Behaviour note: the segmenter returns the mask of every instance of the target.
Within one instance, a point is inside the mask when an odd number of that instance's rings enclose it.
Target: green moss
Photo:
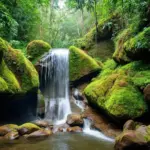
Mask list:
[[[41,40],[35,40],[31,42],[27,45],[27,53],[29,60],[31,60],[33,63],[34,64],[38,61],[41,56],[45,54],[44,53],[48,52],[51,48],[51,46],[47,43]]]
[[[117,36],[116,41],[115,51],[113,55],[113,57],[116,61],[121,63],[131,62],[133,60],[150,60],[149,57],[150,52],[149,51],[150,43],[149,38],[150,40],[150,27],[145,28],[142,32],[138,33],[135,37],[135,35],[134,31],[132,27],[128,27],[130,28],[126,29]]]
[[[116,61],[121,63],[124,62],[130,62],[130,60],[127,56],[126,52],[124,50],[124,44],[132,35],[132,30],[134,30],[130,27],[124,30],[116,37],[115,42],[115,51],[113,55],[113,57]]]
[[[0,39],[0,63],[1,63],[4,51],[6,51],[8,47],[7,46],[5,41],[1,38]]]
[[[34,88],[37,88],[39,85],[39,81],[38,74],[36,70],[30,61],[25,57],[21,51],[14,49],[5,41],[1,39],[2,42],[0,42],[0,47],[5,47],[5,49],[3,49],[3,57],[0,66],[0,73],[1,83],[3,83],[4,87],[0,88],[0,92],[11,93],[11,94],[16,93],[25,93],[29,91]],[[4,44],[5,46],[2,45]]]
[[[8,86],[4,79],[0,77],[0,92],[8,91]]]
[[[135,118],[141,116],[147,109],[147,107],[144,101],[143,96],[137,89],[130,85],[126,86],[128,87],[124,87],[119,89],[114,89],[114,90],[111,94],[111,95],[105,104],[106,110],[109,111],[110,114],[114,116],[119,117]]]
[[[149,63],[145,63],[141,61],[136,61],[131,63],[130,63],[122,67],[121,69],[125,71],[128,76],[130,77],[130,81],[136,86],[140,88],[141,87],[145,86],[150,83],[150,65]]]
[[[5,79],[5,83],[7,83],[8,90],[7,91],[7,92],[14,93],[15,92],[16,93],[20,91],[21,89],[18,81],[15,76],[8,68],[4,61],[3,60],[0,68],[0,75],[3,79],[4,81]]]
[[[107,60],[109,61],[105,63],[102,71],[98,78],[97,78],[85,88],[84,92],[89,102],[96,104],[99,108],[104,110],[110,115],[114,117],[122,118],[126,119],[139,117],[147,111],[147,106],[144,100],[144,96],[142,95],[140,90],[141,86],[146,86],[150,81],[149,76],[150,78],[150,66],[149,66],[141,61],[138,61],[130,63],[124,66],[119,66],[116,68],[115,61],[113,66],[112,60]]]
[[[82,77],[89,74],[89,73],[93,73],[92,72],[100,70],[102,67],[103,66],[99,66],[97,62],[91,57],[85,53],[85,52],[80,49],[77,48],[73,46],[72,46],[68,49],[70,49],[70,80],[73,81],[74,81],[81,78]]]
[[[25,128],[29,130],[34,130],[32,129],[36,130],[34,129],[39,130],[40,128],[40,127],[32,123],[26,123],[24,124],[20,126],[19,125],[19,129]]]
[[[113,14],[107,18],[99,20],[98,25],[98,34],[96,31],[96,27],[94,27],[82,38],[77,41],[77,46],[81,48],[82,49],[88,50],[92,48],[91,47],[96,43],[96,39],[99,43],[99,41],[107,40],[111,38],[113,33],[113,29],[115,29],[114,26],[118,23],[120,22],[115,20],[119,20],[119,16],[115,13]]]
[[[125,41],[124,48],[124,49],[128,56],[129,57],[133,59],[144,59],[145,61],[146,57],[149,61],[149,57],[148,56],[146,56],[150,54],[149,50],[150,46],[150,27],[145,28],[142,32],[141,32],[134,37],[130,39],[126,42]]]
[[[14,124],[8,124],[3,126],[7,127],[12,130],[18,130],[19,126]]]

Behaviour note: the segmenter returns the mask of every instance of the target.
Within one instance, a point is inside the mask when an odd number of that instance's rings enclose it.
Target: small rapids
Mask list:
[[[114,139],[110,138],[106,136],[100,132],[96,130],[92,129],[91,128],[91,123],[92,125],[91,120],[87,119],[84,119],[84,125],[83,132],[89,135],[94,136],[101,139],[105,141],[112,142],[114,142]]]

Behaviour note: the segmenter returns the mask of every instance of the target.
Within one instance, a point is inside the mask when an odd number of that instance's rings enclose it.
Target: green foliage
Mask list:
[[[97,62],[91,57],[85,53],[85,52],[80,49],[77,48],[73,46],[72,46],[69,48],[70,52],[70,62],[69,60],[70,66],[70,80],[73,81],[77,80],[84,76],[89,74],[90,73],[97,71],[100,71],[102,67],[103,66],[99,66]]]
[[[34,36],[35,28],[37,31],[37,25],[40,24],[40,14],[39,7],[42,5],[48,5],[50,1],[46,0],[37,0],[33,1],[29,0],[23,1],[25,0],[11,0],[13,1],[5,0],[1,0],[0,7],[0,23],[1,21],[0,28],[0,36],[8,40],[14,40],[12,39],[26,41],[36,37]]]
[[[0,37],[2,37],[10,40],[11,39],[17,36],[18,30],[17,31],[18,25],[18,24],[15,19],[14,19],[6,6],[1,2],[0,3]]]
[[[30,61],[31,60],[33,63],[34,65],[39,59],[43,54],[44,56],[44,53],[48,52],[51,48],[51,46],[47,43],[41,40],[35,40],[31,42],[27,45],[27,55]]]

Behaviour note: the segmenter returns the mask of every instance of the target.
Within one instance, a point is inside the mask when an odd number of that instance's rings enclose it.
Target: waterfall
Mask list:
[[[42,67],[41,70],[42,86],[44,86],[44,90],[43,91],[45,99],[46,105],[46,111],[45,109],[46,118],[51,120],[55,123],[63,123],[66,121],[67,115],[71,113],[71,111],[69,99],[69,50],[67,49],[52,49],[49,53],[42,58],[41,62],[40,62]]]
[[[110,138],[106,136],[100,132],[96,130],[92,129],[91,130],[92,121],[89,119],[84,119],[84,123],[83,132],[89,135],[94,136],[103,140],[111,142],[114,142],[114,139]]]

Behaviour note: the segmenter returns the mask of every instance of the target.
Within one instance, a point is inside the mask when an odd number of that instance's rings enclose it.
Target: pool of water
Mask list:
[[[21,139],[13,141],[0,141],[0,150],[113,150],[114,143],[113,142],[105,141],[99,138],[94,137],[86,134],[80,133],[60,133],[58,134],[52,135],[52,136],[46,139],[35,139],[29,140],[25,139]]]

